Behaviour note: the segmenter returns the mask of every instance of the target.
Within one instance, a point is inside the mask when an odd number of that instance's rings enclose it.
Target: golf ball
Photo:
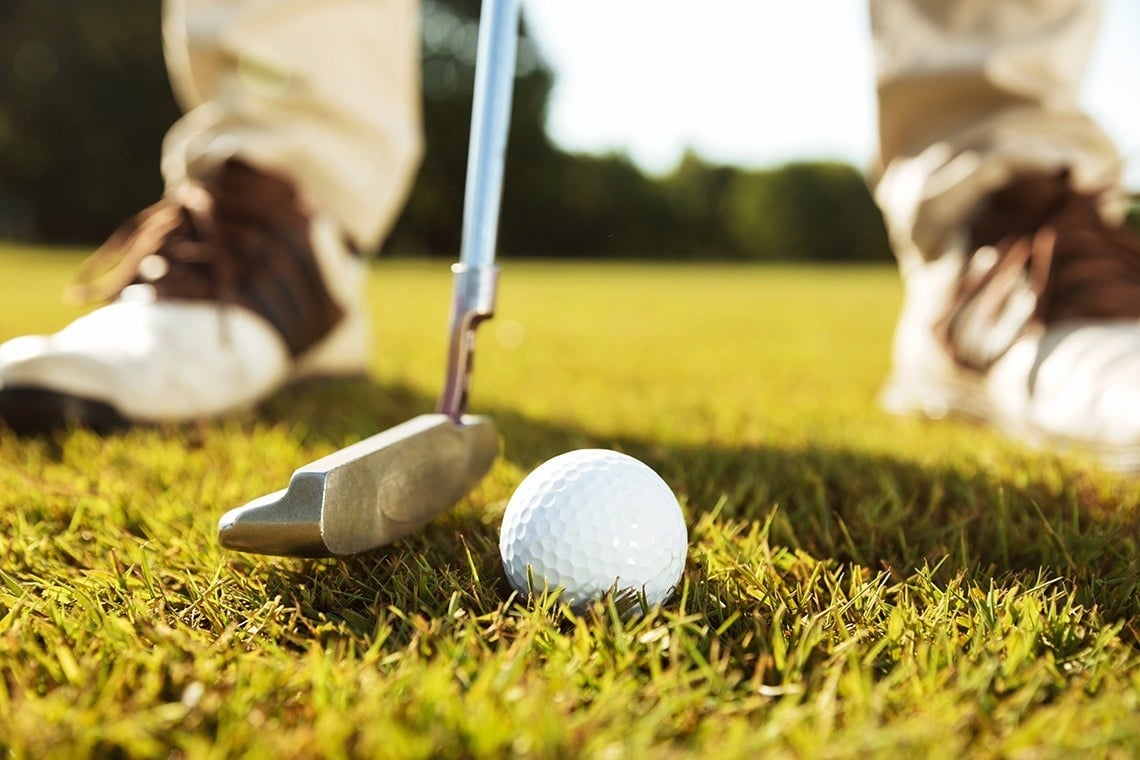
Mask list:
[[[561,454],[540,465],[524,479],[507,504],[500,533],[500,555],[511,586],[524,593],[563,588],[561,600],[578,609],[612,589],[643,595],[651,606],[666,601],[681,578],[687,550],[687,530],[678,501],[666,482],[646,464],[628,455],[609,450],[585,449]]]

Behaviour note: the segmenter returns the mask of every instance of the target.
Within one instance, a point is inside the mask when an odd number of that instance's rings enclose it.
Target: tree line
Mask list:
[[[507,256],[618,257],[797,260],[873,260],[890,258],[882,222],[859,171],[847,164],[801,162],[759,171],[713,164],[691,153],[666,177],[647,176],[622,155],[578,155],[559,150],[542,129],[554,76],[525,28],[520,48],[500,229],[501,248]],[[150,0],[75,3],[70,0],[10,0],[0,5],[0,176],[0,238],[57,243],[97,244],[124,219],[154,201],[162,190],[157,161],[163,132],[178,115],[162,60],[158,3]],[[453,257],[458,250],[473,77],[478,0],[422,0],[425,157],[413,192],[384,251]]]

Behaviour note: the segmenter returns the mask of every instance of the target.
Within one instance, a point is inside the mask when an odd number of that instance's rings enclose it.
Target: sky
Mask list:
[[[799,159],[840,159],[865,168],[873,156],[876,124],[868,19],[864,0],[523,0],[524,15],[556,77],[547,127],[554,140],[565,149],[588,152],[624,151],[647,172],[668,172],[688,147],[712,160],[757,168]],[[1140,99],[1137,87],[1140,58],[1140,1],[1106,0],[1101,31],[1085,82],[1081,104],[1100,122],[1124,154],[1128,185],[1140,190]]]

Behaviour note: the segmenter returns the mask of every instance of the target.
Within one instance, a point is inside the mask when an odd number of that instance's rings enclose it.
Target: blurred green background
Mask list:
[[[624,155],[575,155],[557,149],[542,128],[554,77],[531,37],[523,32],[501,225],[501,249],[507,256],[610,257],[763,260],[886,260],[890,257],[882,221],[859,170],[844,163],[796,163],[759,171],[712,164],[691,153],[668,176],[647,176]],[[158,159],[162,135],[178,114],[166,77],[160,41],[160,3],[155,0],[5,0],[0,13],[0,240],[95,245],[127,218],[156,199],[161,189]],[[478,0],[423,0],[423,86],[427,153],[412,197],[385,247],[385,252],[453,257],[458,249],[474,64],[469,43],[478,15]],[[749,97],[745,92],[726,93],[726,97]]]

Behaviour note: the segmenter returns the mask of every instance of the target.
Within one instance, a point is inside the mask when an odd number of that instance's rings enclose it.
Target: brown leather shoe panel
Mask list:
[[[1022,336],[1064,319],[1140,319],[1140,238],[1130,228],[1109,226],[1100,215],[1097,194],[1075,191],[1068,170],[1055,173],[1028,175],[1018,178],[985,200],[972,221],[969,250],[951,306],[934,329],[953,357],[964,366],[985,372]]]
[[[238,304],[260,314],[280,332],[294,357],[322,339],[344,315],[324,285],[311,244],[309,219],[292,184],[280,177],[264,173],[242,162],[230,159],[211,177],[177,189],[124,224],[85,265],[79,294],[107,300],[116,297],[128,286],[139,284],[153,286],[157,298]]]

